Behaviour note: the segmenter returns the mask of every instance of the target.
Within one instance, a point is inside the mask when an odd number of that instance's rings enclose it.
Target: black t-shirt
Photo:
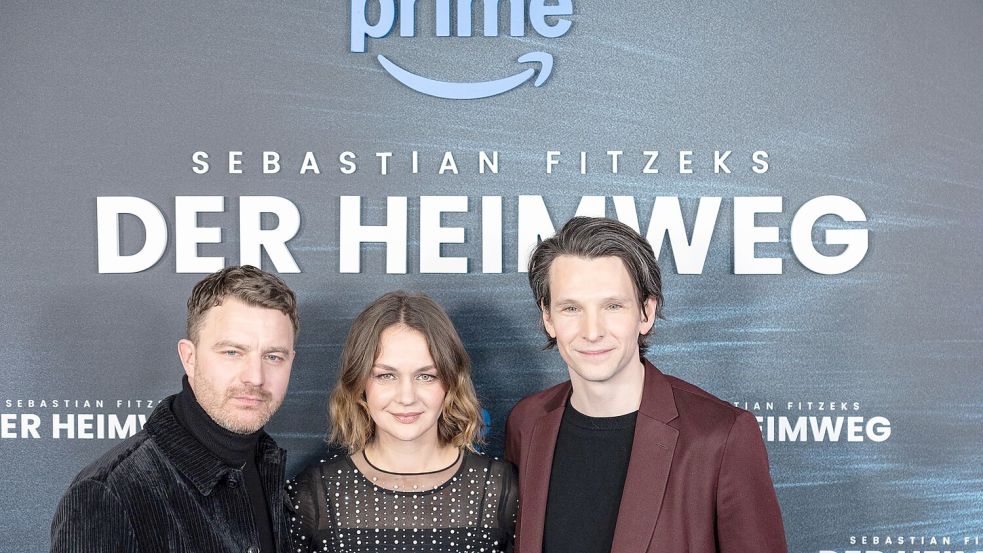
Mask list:
[[[616,417],[590,417],[575,410],[568,400],[560,427],[553,459],[544,531],[543,553],[610,553],[632,447],[637,411]]]

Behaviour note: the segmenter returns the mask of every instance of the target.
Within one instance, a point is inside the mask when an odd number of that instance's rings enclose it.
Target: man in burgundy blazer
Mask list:
[[[642,356],[645,340],[663,304],[660,273],[650,245],[631,228],[611,220],[576,217],[552,238],[539,244],[530,261],[529,277],[551,347],[557,347],[569,370],[570,380],[521,400],[508,416],[505,456],[519,468],[520,512],[515,553],[607,553],[683,552],[784,553],[787,549],[780,510],[769,473],[766,451],[755,416],[681,380],[664,374]]]

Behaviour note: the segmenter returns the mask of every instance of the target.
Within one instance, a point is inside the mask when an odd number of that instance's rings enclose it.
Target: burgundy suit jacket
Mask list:
[[[611,553],[787,553],[787,547],[779,505],[770,476],[766,451],[755,416],[713,396],[695,386],[662,373],[646,359],[644,389],[634,432],[634,440],[612,545]],[[542,553],[546,507],[554,449],[566,401],[572,389],[568,381],[521,400],[512,411],[507,422],[506,457],[518,467],[520,483],[520,512],[515,553]]]

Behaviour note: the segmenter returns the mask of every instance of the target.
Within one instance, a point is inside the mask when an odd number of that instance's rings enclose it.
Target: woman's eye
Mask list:
[[[395,380],[395,375],[391,373],[382,373],[375,376],[376,379],[389,381],[390,380]]]
[[[418,379],[424,382],[432,382],[437,380],[437,377],[435,375],[427,374],[420,374],[419,376],[418,374]]]

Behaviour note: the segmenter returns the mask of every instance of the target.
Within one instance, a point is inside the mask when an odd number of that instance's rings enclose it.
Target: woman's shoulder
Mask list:
[[[495,457],[482,453],[468,451],[465,455],[465,462],[471,468],[482,470],[487,469],[488,472],[495,475],[500,475],[509,478],[514,477],[517,471],[515,466],[510,462],[503,458]]]
[[[316,481],[323,478],[327,475],[341,471],[351,470],[347,454],[340,452],[332,452],[321,456],[316,461],[312,462],[302,470],[291,480],[298,483]]]

